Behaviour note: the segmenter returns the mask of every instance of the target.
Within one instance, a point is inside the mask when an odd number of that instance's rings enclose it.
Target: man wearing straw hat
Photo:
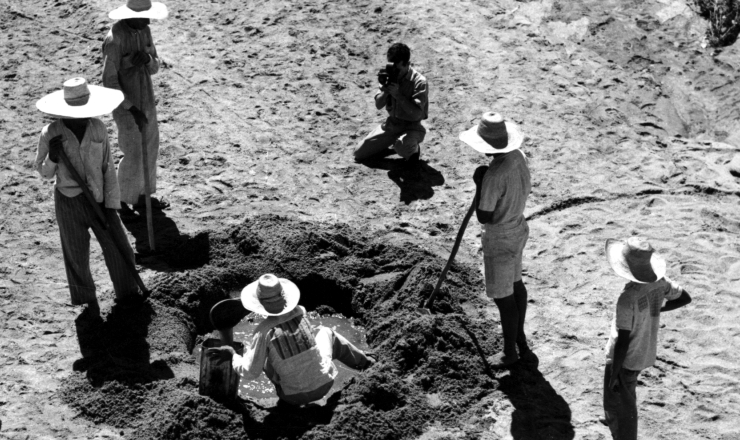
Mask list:
[[[121,190],[122,211],[131,215],[127,203],[140,207],[144,205],[145,184],[143,166],[141,129],[145,130],[147,165],[151,193],[156,192],[156,165],[159,149],[159,135],[154,93],[151,75],[156,74],[159,68],[159,60],[149,27],[150,19],[165,19],[168,13],[166,5],[148,0],[128,0],[126,4],[109,13],[109,18],[116,20],[106,37],[103,46],[104,63],[103,68],[103,84],[107,87],[123,91],[125,100],[112,112],[118,128],[118,145],[124,156],[119,165],[118,173]],[[162,208],[167,206],[163,203],[158,202],[153,206]]]
[[[89,262],[91,228],[100,243],[116,296],[116,301],[125,304],[136,302],[140,297],[138,287],[124,259],[134,260],[134,254],[120,221],[117,211],[120,207],[119,187],[105,123],[93,117],[109,113],[124,100],[120,91],[87,84],[85,78],[74,78],[65,82],[62,90],[49,94],[38,101],[36,105],[39,110],[58,119],[42,128],[35,163],[36,168],[43,178],[56,177],[54,194],[56,218],[59,229],[66,274],[73,305],[87,305],[86,314],[93,318],[99,317],[99,308]],[[107,234],[96,216],[94,208],[84,196],[83,191],[73,176],[75,170],[86,183],[96,202],[104,207],[103,211],[108,224]],[[70,170],[61,161],[62,152],[67,156],[74,170]],[[120,243],[124,243],[122,252]]]
[[[244,356],[237,355],[231,346],[208,349],[208,355],[226,360],[231,359],[233,367],[244,379],[251,380],[258,378],[263,371],[273,384],[280,399],[295,406],[322,399],[331,389],[338,371],[332,360],[338,360],[350,368],[364,370],[373,365],[376,361],[329,327],[319,326],[317,331],[313,330],[305,315],[305,309],[297,304],[301,295],[298,288],[292,281],[270,274],[266,274],[244,288],[241,295],[242,305],[248,310],[267,317],[255,330],[250,347]]]
[[[528,294],[522,279],[522,254],[529,235],[529,228],[523,214],[527,198],[531,189],[531,180],[526,157],[520,149],[524,138],[517,124],[504,120],[500,114],[489,112],[482,115],[479,124],[460,134],[459,138],[477,151],[493,158],[489,166],[482,166],[475,170],[473,179],[476,185],[476,215],[482,226],[482,245],[484,256],[484,271],[487,296],[493,299],[499,310],[504,341],[503,351],[490,357],[488,361],[492,368],[508,367],[521,359],[526,362],[537,363],[537,358],[529,347],[524,330]]]
[[[631,237],[625,241],[606,240],[606,258],[616,274],[629,281],[624,287],[617,301],[616,312],[606,350],[606,364],[604,378],[604,394],[603,401],[605,416],[603,422],[608,425],[615,440],[637,440],[637,420],[636,391],[637,379],[640,371],[653,365],[656,359],[658,333],[661,313],[683,307],[691,302],[691,297],[680,285],[666,277],[666,261],[653,248],[646,239]]]

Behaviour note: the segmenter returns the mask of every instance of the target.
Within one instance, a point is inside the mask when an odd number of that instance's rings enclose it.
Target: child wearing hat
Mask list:
[[[636,387],[640,371],[653,365],[656,358],[657,340],[661,313],[683,307],[691,302],[691,297],[679,284],[666,277],[666,261],[653,248],[648,241],[637,237],[631,237],[625,241],[606,240],[606,255],[609,263],[616,274],[628,280],[617,301],[616,312],[606,350],[606,363],[604,377],[604,393],[603,402],[605,414],[604,422],[609,426],[614,440],[637,440],[637,420]]]
[[[306,309],[298,305],[300,292],[297,286],[289,280],[270,274],[265,274],[242,290],[241,299],[243,307],[267,318],[258,325],[252,338],[251,345],[244,356],[240,356],[229,346],[208,349],[208,355],[225,360],[231,360],[234,370],[244,378],[250,380],[258,378],[263,371],[273,384],[280,399],[296,406],[322,399],[331,389],[338,371],[332,360],[338,360],[350,368],[364,370],[373,365],[376,361],[332,329],[323,326],[313,329],[306,317]]]
[[[96,296],[96,290],[89,264],[91,228],[100,243],[116,296],[117,301],[130,305],[140,299],[139,289],[124,259],[134,262],[134,254],[122,226],[117,211],[120,207],[119,187],[105,123],[94,117],[109,113],[124,99],[120,91],[88,84],[84,78],[74,78],[64,82],[62,90],[49,94],[38,101],[36,105],[39,110],[58,119],[43,128],[39,139],[35,165],[41,176],[48,179],[55,178],[54,195],[56,219],[59,230],[67,279],[73,305],[87,305],[86,314],[91,318],[99,318],[99,308]],[[106,231],[70,170],[60,161],[61,151],[65,154],[76,171],[86,183],[96,202],[102,206],[108,226]]]

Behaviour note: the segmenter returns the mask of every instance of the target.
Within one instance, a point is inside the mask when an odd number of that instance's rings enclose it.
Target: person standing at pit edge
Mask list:
[[[118,145],[124,156],[119,165],[118,173],[121,190],[121,207],[123,215],[132,215],[127,203],[139,208],[144,207],[145,182],[143,168],[141,130],[145,130],[147,144],[148,162],[147,166],[151,193],[156,192],[156,166],[159,150],[159,135],[153,87],[151,75],[158,73],[160,63],[149,27],[150,19],[165,19],[169,12],[164,4],[147,0],[128,0],[126,4],[109,13],[109,18],[116,20],[106,37],[103,46],[103,84],[107,87],[123,91],[125,100],[112,112],[118,129]],[[161,209],[166,208],[166,203],[152,198],[152,207]]]
[[[58,224],[67,279],[73,305],[87,305],[82,315],[95,320],[100,320],[100,312],[89,262],[91,228],[100,243],[116,296],[116,303],[129,306],[142,302],[138,287],[124,259],[134,262],[134,254],[117,213],[120,206],[119,186],[105,124],[94,117],[109,113],[124,100],[120,91],[87,84],[85,78],[73,78],[63,83],[63,89],[41,98],[36,105],[40,111],[60,119],[45,126],[41,131],[35,163],[36,168],[42,177],[49,179],[56,176],[54,195],[56,219]],[[86,183],[96,202],[101,204],[108,224],[107,233],[96,216],[94,209],[84,195],[82,190],[64,163],[60,163],[61,152],[65,153],[74,168]]]
[[[607,240],[605,248],[608,262],[616,274],[628,280],[617,301],[616,312],[606,350],[606,363],[604,375],[604,393],[603,400],[605,419],[600,420],[608,426],[615,440],[636,440],[638,430],[636,392],[637,379],[641,370],[654,365],[656,359],[658,331],[660,327],[660,313],[683,307],[691,302],[691,297],[681,286],[666,277],[666,262],[663,257],[656,253],[648,241],[637,237],[631,237],[625,241]]]
[[[231,360],[234,370],[247,381],[258,378],[263,371],[275,387],[280,400],[293,405],[306,404],[323,398],[331,389],[338,371],[332,359],[338,360],[350,368],[364,370],[376,363],[370,353],[364,353],[338,333],[327,327],[312,328],[307,318],[305,309],[298,305],[300,291],[293,282],[270,274],[265,274],[242,290],[241,299],[244,308],[267,318],[256,327],[250,347],[244,357],[237,354],[231,346],[208,348],[207,355],[224,361]]]
[[[524,329],[528,295],[522,279],[522,260],[523,250],[529,236],[529,227],[523,214],[527,198],[531,190],[531,178],[526,157],[520,148],[525,138],[516,123],[504,120],[500,114],[489,112],[483,114],[479,124],[460,134],[459,139],[478,151],[493,159],[489,166],[480,166],[475,171],[473,179],[476,185],[475,205],[477,218],[482,225],[482,240],[486,294],[493,299],[499,310],[504,341],[504,350],[487,359],[492,368],[505,368],[519,361],[535,364],[539,361],[528,345]]]
[[[402,43],[394,43],[387,51],[388,66],[379,74],[380,87],[374,98],[377,110],[385,107],[389,115],[385,122],[376,127],[360,142],[354,152],[355,161],[362,161],[378,154],[391,147],[412,166],[418,167],[420,156],[420,143],[425,139],[426,129],[420,122],[428,117],[428,88],[426,78],[409,65],[411,53],[409,47]]]

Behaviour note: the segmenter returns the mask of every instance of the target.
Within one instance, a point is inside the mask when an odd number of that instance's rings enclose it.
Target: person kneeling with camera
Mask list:
[[[425,137],[426,129],[420,122],[428,117],[428,91],[426,78],[410,66],[410,48],[402,43],[394,43],[387,52],[387,65],[378,74],[380,86],[375,96],[375,104],[377,109],[385,108],[389,115],[385,122],[376,127],[360,142],[354,153],[355,161],[362,161],[380,153],[392,146],[396,153],[405,159],[409,165],[418,166],[420,154],[420,144]]]

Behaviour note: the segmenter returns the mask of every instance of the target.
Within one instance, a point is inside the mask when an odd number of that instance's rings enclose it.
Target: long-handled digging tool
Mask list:
[[[65,152],[61,149],[59,156],[65,166],[69,171],[75,181],[80,187],[102,225],[104,231],[109,237],[122,257],[126,266],[130,271],[142,293],[144,299],[148,298],[150,294],[139,275],[133,262],[126,258],[126,253],[123,244],[117,240],[116,236],[110,233],[108,229],[109,225],[105,215],[102,209],[95,199],[87,185],[72,164]]]
[[[449,258],[446,265],[441,273],[434,289],[422,307],[417,308],[418,311],[424,314],[431,314],[431,308],[435,298],[440,288],[446,277],[446,275],[453,262],[461,243],[465,231],[471,217],[476,208],[474,199],[469,209],[464,218],[459,230]]]
[[[145,200],[146,218],[148,235],[149,247],[151,252],[155,252],[155,244],[152,213],[151,202],[151,187],[148,163],[148,154],[146,132],[147,126],[147,122],[144,122],[140,127],[142,154],[142,161],[144,177],[144,186]]]

